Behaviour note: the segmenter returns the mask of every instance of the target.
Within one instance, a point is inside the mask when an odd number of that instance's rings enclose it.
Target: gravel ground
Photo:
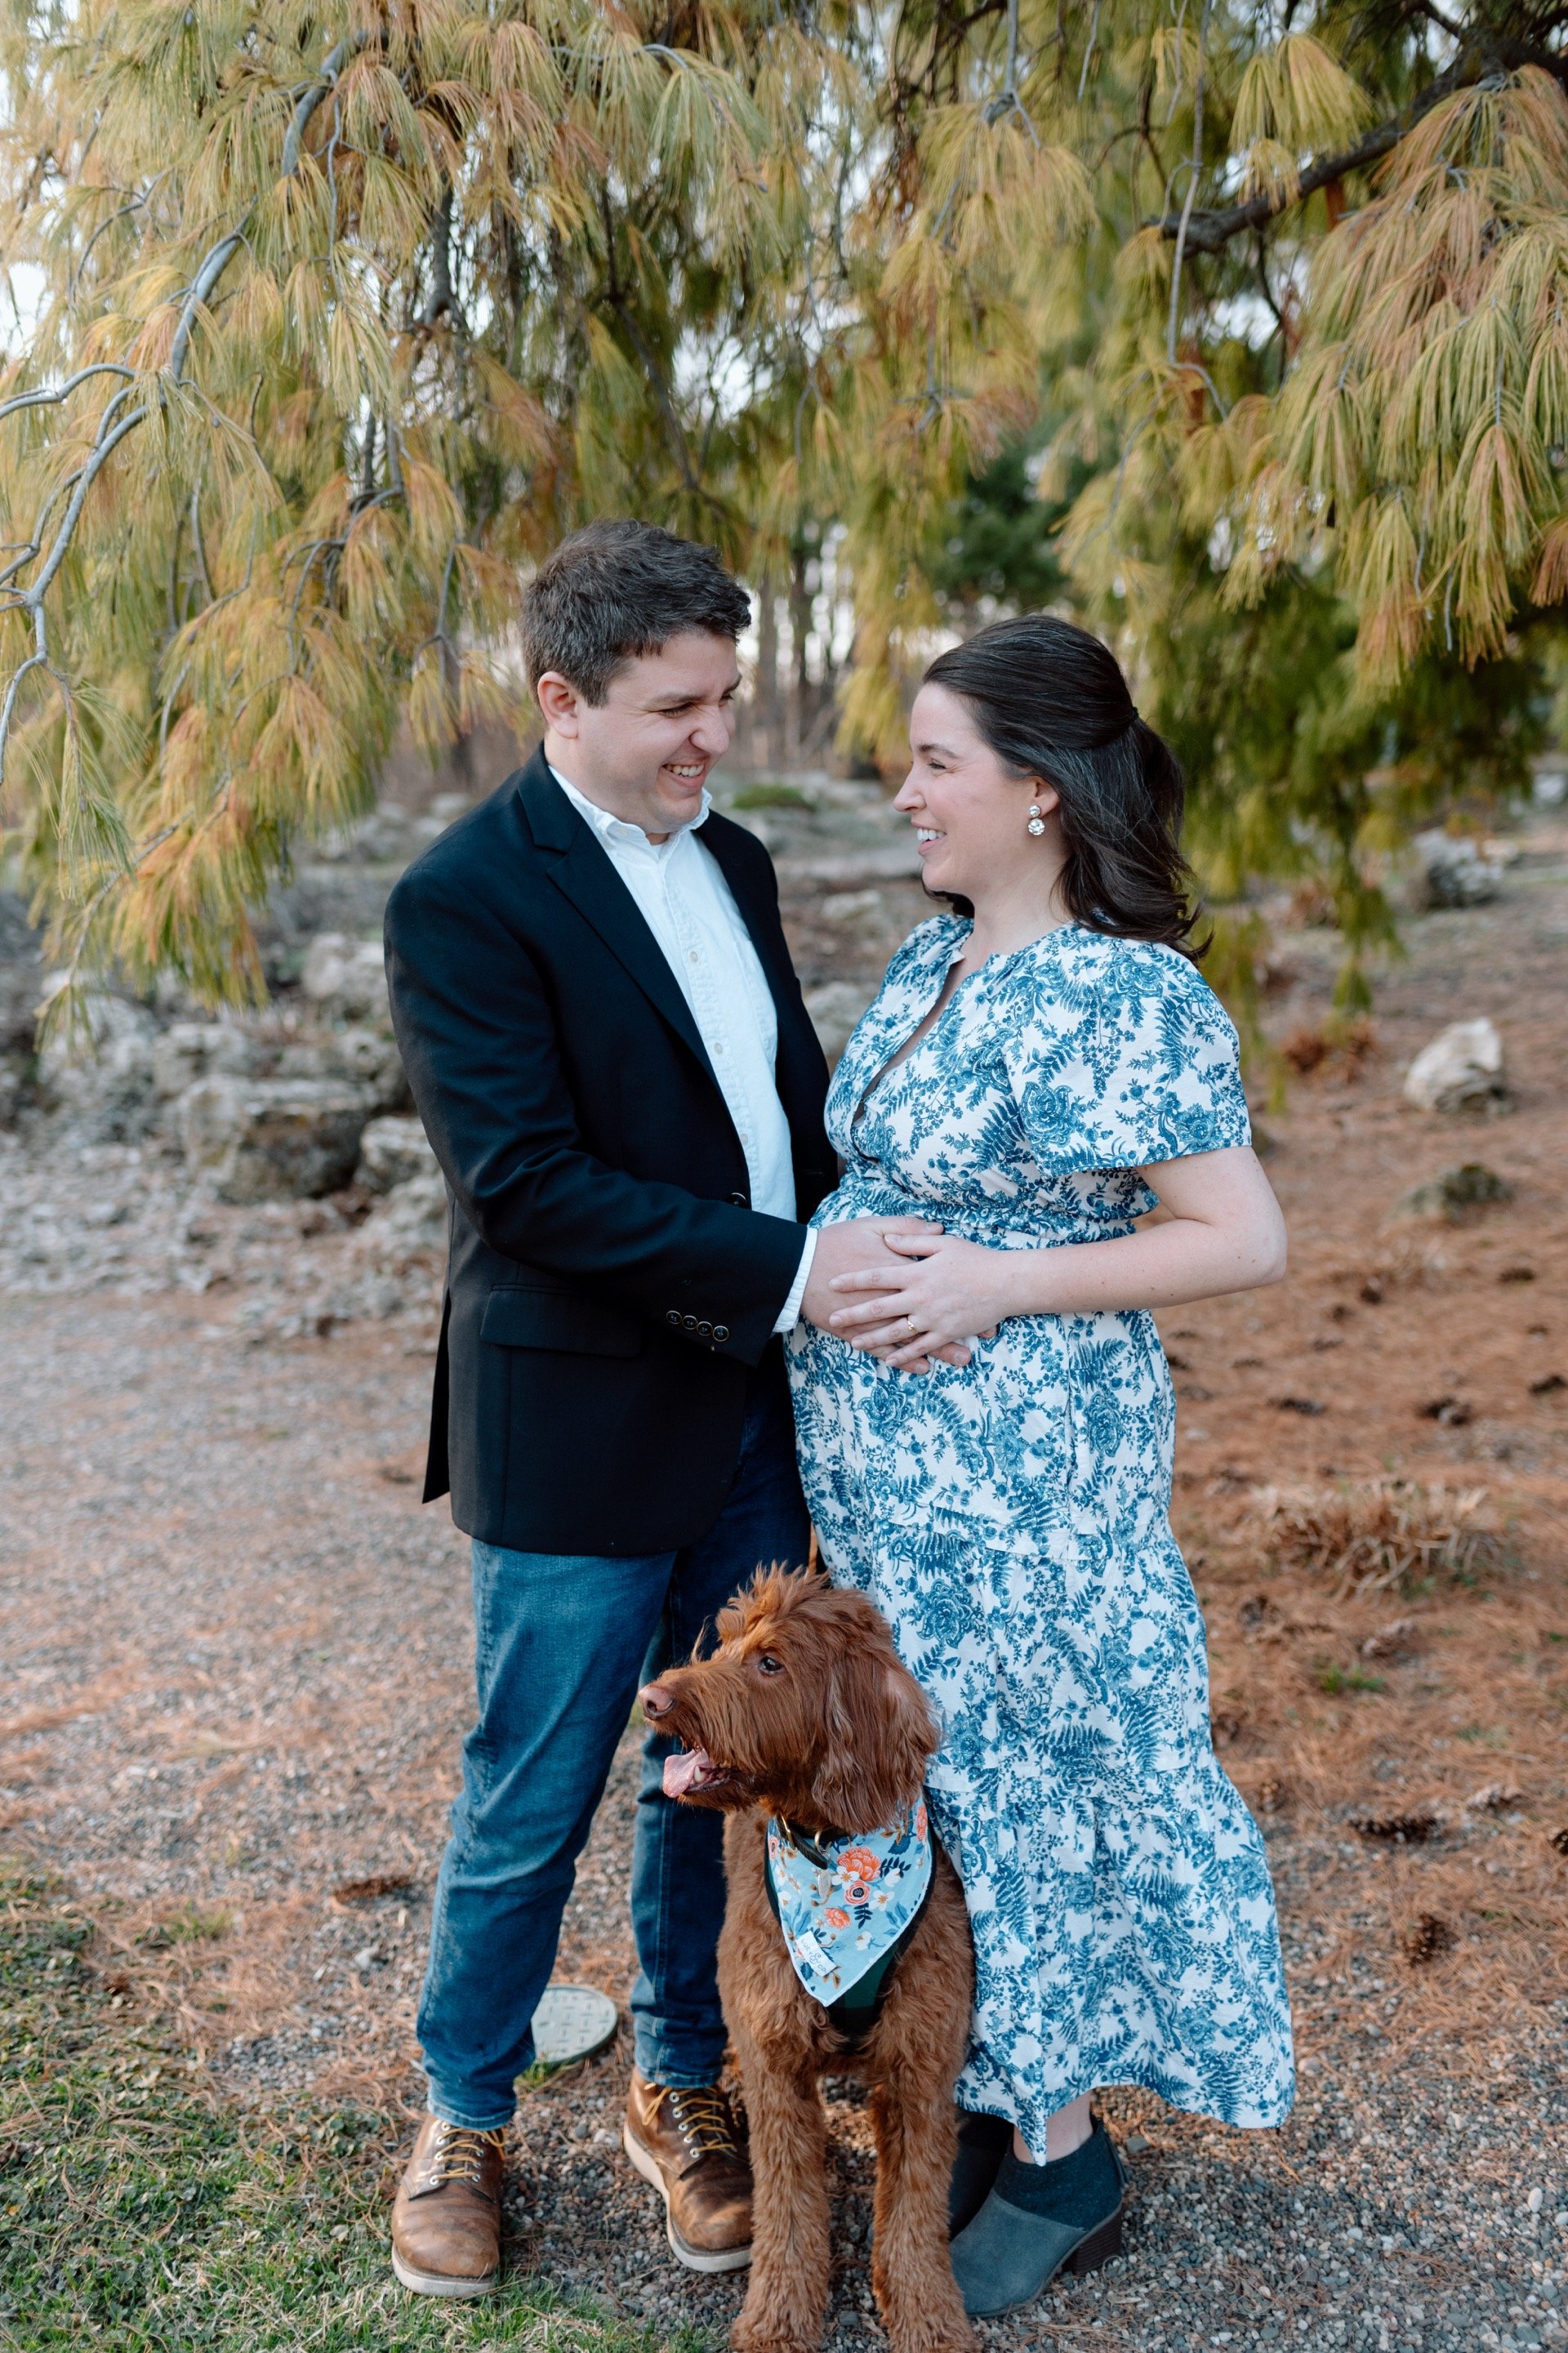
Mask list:
[[[1247,1794],[1294,1786],[1262,1816],[1277,1877],[1302,2063],[1300,2104],[1279,2134],[1234,2134],[1127,2093],[1105,2099],[1132,2169],[1128,2253],[985,2335],[998,2348],[1093,2342],[1176,2353],[1208,2345],[1532,2349],[1559,2342],[1568,2215],[1562,1864],[1548,1838],[1568,1812],[1562,1740],[1568,1443],[1561,1397],[1530,1388],[1557,1360],[1564,1249],[1563,988],[1568,897],[1546,848],[1501,908],[1428,921],[1378,1009],[1387,1051],[1357,1079],[1331,1071],[1293,1097],[1272,1166],[1297,1234],[1297,1271],[1270,1301],[1211,1303],[1183,1324],[1182,1525],[1209,1615],[1228,1765]],[[331,1232],[300,1233],[318,1208],[234,1214],[229,1283],[180,1287],[194,1208],[157,1155],[91,1146],[64,1169],[16,1151],[0,1161],[0,1216],[42,1208],[75,1252],[126,1245],[87,1291],[16,1264],[0,1317],[0,1841],[64,1870],[123,1952],[123,2001],[169,2010],[220,2095],[261,2105],[305,2091],[414,2110],[412,2006],[471,1672],[463,1541],[416,1501],[432,1332],[421,1313],[258,1348],[241,1321],[247,1250],[267,1284],[287,1285]],[[601,2059],[525,2096],[511,2172],[511,2260],[658,2327],[723,2329],[742,2286],[682,2273],[667,2259],[657,2206],[617,2149],[626,2040]],[[1282,1577],[1270,1583],[1280,1640],[1256,1640],[1258,1566],[1226,1515],[1268,1480],[1384,1468],[1487,1479],[1511,1549],[1487,1587],[1347,1600]],[[1397,1061],[1442,1021],[1475,1009],[1501,1014],[1519,1084],[1516,1117],[1455,1135],[1397,1107]],[[627,1742],[570,1911],[561,1971],[624,1996],[631,1974],[623,1893],[633,1783]],[[858,2091],[830,2087],[835,2203],[834,2353],[876,2340],[866,2270],[871,2162]],[[1510,1175],[1515,1205],[1401,1259],[1384,1227],[1391,1193],[1434,1164],[1485,1156]],[[802,934],[816,972],[857,988],[903,906],[896,876],[877,902]],[[1389,1852],[1355,1839],[1347,1818],[1391,1788],[1436,1804],[1442,1829],[1430,1846]],[[1323,1680],[1324,1655],[1351,1659],[1397,1606],[1410,1650],[1359,1697]],[[1289,940],[1280,1023],[1322,1016],[1329,944],[1309,933]],[[1453,1949],[1424,1968],[1400,1958],[1401,1924],[1435,1906],[1451,1925]],[[1456,1372],[1475,1396],[1468,1423],[1422,1419],[1420,1398]],[[1405,1268],[1384,1308],[1343,1307],[1373,1263]],[[1499,1292],[1497,1267],[1525,1253],[1539,1280]],[[1504,1808],[1466,1808],[1482,1780],[1519,1788]],[[1321,1418],[1276,1410],[1314,1380]],[[835,923],[859,942],[833,963]]]

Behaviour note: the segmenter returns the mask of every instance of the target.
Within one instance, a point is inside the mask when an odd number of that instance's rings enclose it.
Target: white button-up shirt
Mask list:
[[[690,1009],[745,1155],[752,1208],[794,1221],[797,1215],[791,1135],[774,1079],[777,1037],[776,1008],[754,945],[719,864],[696,838],[712,806],[706,791],[697,818],[660,843],[596,804],[552,766],[551,773],[574,807],[591,828],[652,933]],[[796,1322],[816,1240],[811,1231],[793,1285],[774,1328],[787,1333]]]

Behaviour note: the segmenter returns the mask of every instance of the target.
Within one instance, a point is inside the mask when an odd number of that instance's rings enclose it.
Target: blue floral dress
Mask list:
[[[789,1344],[802,1476],[830,1574],[874,1597],[947,1729],[928,1782],[934,1827],[961,1874],[972,1919],[977,1973],[975,2020],[959,2103],[1010,2118],[1039,2154],[1048,2115],[1093,2086],[1131,2083],[1236,2126],[1279,2124],[1293,2098],[1291,2036],[1271,1887],[1259,1832],[1212,1752],[1203,1618],[1168,1519],[1175,1409],[1153,1318],[1132,1312],[1011,1318],[959,1368],[911,1377],[803,1323]],[[1140,1167],[1249,1142],[1233,1026],[1193,964],[1173,950],[1067,926],[965,976],[930,1030],[895,1069],[887,1068],[931,1009],[971,927],[946,915],[921,924],[900,950],[837,1065],[827,1123],[847,1174],[815,1221],[921,1213],[989,1248],[1053,1247],[1126,1234],[1154,1202]]]

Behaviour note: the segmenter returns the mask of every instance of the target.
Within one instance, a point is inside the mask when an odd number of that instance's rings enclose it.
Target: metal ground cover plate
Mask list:
[[[616,2006],[606,1995],[589,1986],[554,1982],[545,1989],[532,2018],[532,2033],[537,2063],[559,2066],[594,2055],[615,2037],[618,2022]]]

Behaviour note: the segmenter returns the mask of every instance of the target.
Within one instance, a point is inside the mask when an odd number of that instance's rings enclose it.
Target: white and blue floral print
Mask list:
[[[780,1924],[793,1965],[805,1990],[827,2006],[850,1991],[897,1942],[917,1915],[930,1887],[932,1865],[926,1805],[918,1799],[897,1823],[868,1832],[851,1833],[828,1844],[805,1846],[787,1825],[772,1817],[767,1826],[767,1854]]]
[[[1132,1312],[1007,1319],[964,1367],[911,1377],[805,1324],[791,1338],[790,1361],[803,1476],[829,1573],[868,1592],[889,1619],[900,1653],[942,1714],[946,1736],[927,1780],[933,1826],[962,1875],[975,1942],[977,2006],[960,2104],[1008,2117],[1039,2153],[1048,2115],[1096,2085],[1132,2083],[1236,2126],[1277,2125],[1292,2102],[1291,2038],[1271,1888],[1260,1835],[1211,1749],[1204,1622],[1168,1520],[1174,1410],[1167,1367],[1151,1315]],[[929,1012],[970,927],[948,915],[923,923],[901,947],[837,1069],[827,1121],[847,1173],[816,1221],[918,1213],[990,1248],[1037,1249],[1127,1234],[1154,1201],[1139,1168],[1250,1140],[1232,1024],[1193,965],[1173,950],[1067,926],[967,976],[913,1050],[888,1068]]]

